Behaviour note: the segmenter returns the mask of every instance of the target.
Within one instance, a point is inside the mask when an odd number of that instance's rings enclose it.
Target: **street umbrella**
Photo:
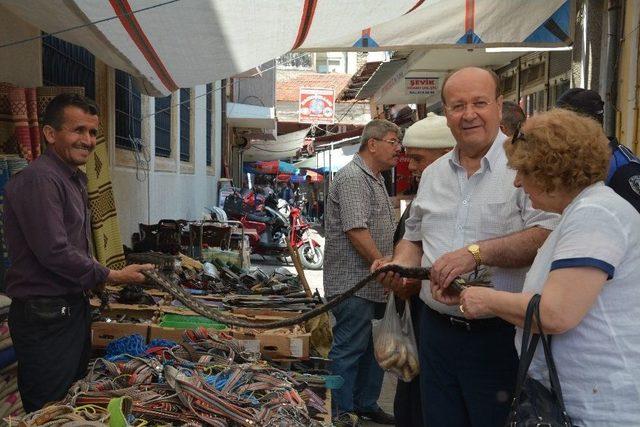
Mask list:
[[[297,174],[300,172],[298,168],[296,168],[293,164],[282,161],[278,161],[279,165],[279,167],[278,172],[293,175]]]
[[[243,173],[246,173],[255,174],[259,173],[255,168],[253,163],[245,163],[243,166]]]
[[[298,173],[300,171],[294,165],[281,161],[275,160],[273,161],[265,161],[257,162],[256,167],[257,171],[263,174],[269,174],[273,175],[282,174],[286,174],[293,175]]]
[[[307,170],[306,175],[307,176],[311,178],[311,182],[323,182],[324,178],[322,174],[319,173],[312,170]]]
[[[292,175],[291,178],[291,182],[295,184],[300,184],[305,182],[305,176],[303,175]]]

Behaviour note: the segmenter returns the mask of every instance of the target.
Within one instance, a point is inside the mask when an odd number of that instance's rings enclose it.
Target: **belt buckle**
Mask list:
[[[449,319],[452,325],[459,326],[464,326],[467,331],[471,331],[471,324],[467,321],[451,316],[450,315]]]

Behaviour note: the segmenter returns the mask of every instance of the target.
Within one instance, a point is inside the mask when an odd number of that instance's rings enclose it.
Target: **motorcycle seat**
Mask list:
[[[267,223],[271,221],[271,217],[267,215],[262,214],[248,213],[246,216],[247,219],[251,221],[261,222],[263,223]]]

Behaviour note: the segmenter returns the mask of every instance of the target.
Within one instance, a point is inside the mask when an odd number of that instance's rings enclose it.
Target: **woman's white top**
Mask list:
[[[568,413],[576,425],[585,426],[624,425],[640,425],[640,214],[626,201],[600,182],[584,189],[564,211],[559,224],[540,249],[526,277],[523,292],[542,293],[544,285],[551,270],[570,267],[594,267],[605,271],[609,278],[589,311],[576,328],[552,338],[552,349]],[[530,375],[549,386],[546,364],[540,343],[529,371]],[[515,347],[520,351],[522,330],[518,328]]]

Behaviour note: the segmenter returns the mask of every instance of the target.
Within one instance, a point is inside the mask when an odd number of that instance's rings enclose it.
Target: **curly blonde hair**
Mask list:
[[[522,126],[523,139],[517,139],[512,145],[512,138],[505,141],[504,146],[510,167],[530,177],[547,193],[560,189],[564,192],[578,191],[606,178],[611,154],[607,139],[600,124],[594,120],[565,109],[554,109],[550,111],[537,114],[528,119]]]

